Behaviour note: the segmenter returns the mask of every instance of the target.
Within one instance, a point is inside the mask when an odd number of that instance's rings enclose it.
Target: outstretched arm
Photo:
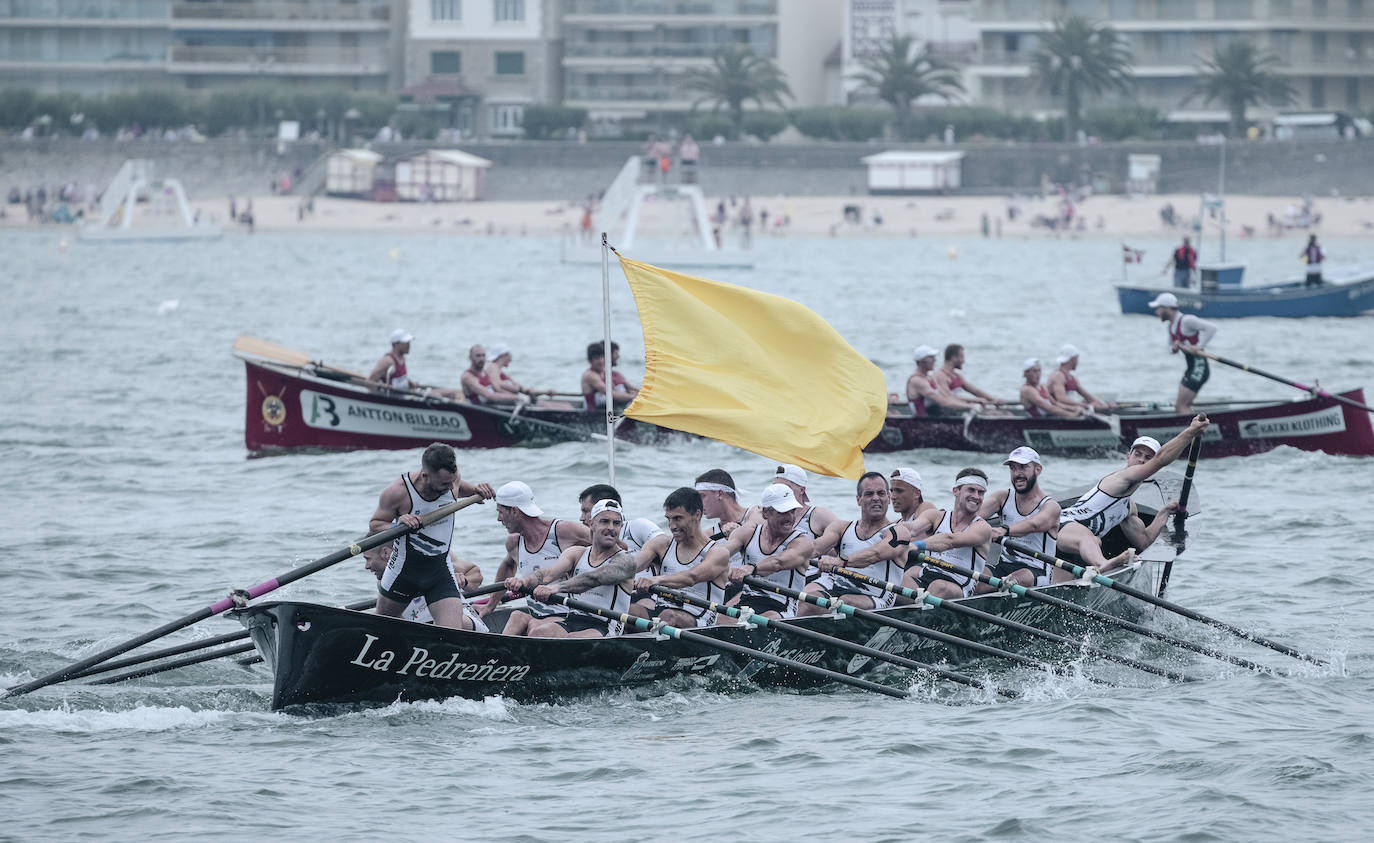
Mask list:
[[[1155,474],[1178,458],[1194,438],[1201,436],[1210,424],[1205,414],[1198,414],[1184,430],[1164,444],[1152,458],[1143,464],[1130,466],[1117,472],[1117,476],[1137,485]],[[1103,491],[1112,494],[1112,490],[1104,488]]]
[[[599,567],[553,585],[540,585],[534,589],[533,595],[536,600],[543,600],[560,591],[572,594],[577,594],[604,585],[617,583],[632,578],[635,572],[635,559],[628,551],[619,551]],[[542,569],[534,573],[538,575],[549,569]],[[579,551],[575,556],[581,556]]]

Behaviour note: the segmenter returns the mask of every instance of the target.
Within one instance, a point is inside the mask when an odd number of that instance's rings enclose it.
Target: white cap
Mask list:
[[[1151,449],[1153,453],[1158,453],[1161,447],[1159,441],[1152,437],[1143,435],[1132,441],[1131,449],[1133,449],[1138,445],[1143,445]]]
[[[413,339],[413,335],[404,329],[397,328],[390,336],[390,340],[391,344],[404,343],[410,343]]]
[[[793,492],[790,488],[782,484],[775,483],[768,486],[763,493],[760,502],[761,509],[772,509],[778,512],[786,512],[802,507],[801,503],[797,501]]]
[[[1177,308],[1179,304],[1177,297],[1171,292],[1163,292],[1153,300],[1147,303],[1147,306],[1151,308],[1164,307],[1168,307]]]
[[[1071,344],[1065,344],[1060,350],[1057,359],[1058,363],[1062,364],[1072,359],[1080,356],[1079,350]]]
[[[1032,462],[1044,466],[1038,454],[1033,448],[1026,446],[1020,446],[1013,450],[1003,464],[1008,465],[1014,463],[1025,465]]]
[[[796,465],[790,464],[778,465],[774,478],[781,478],[793,483],[800,487],[805,488],[807,484],[807,475],[805,471]]]
[[[1023,360],[1023,373],[1028,371],[1033,368],[1040,367],[1041,364],[1038,358],[1030,357]]]
[[[489,359],[493,361],[502,356],[511,353],[509,346],[503,343],[495,343],[487,349],[487,355]]]
[[[595,519],[596,516],[602,512],[609,510],[618,513],[623,517],[623,511],[620,503],[612,499],[603,499],[596,502],[591,509],[588,518],[589,522]]]
[[[505,484],[498,489],[495,496],[495,502],[499,505],[515,507],[528,516],[535,517],[542,515],[542,509],[535,504],[533,492],[528,485],[520,481],[512,481]]]
[[[923,492],[923,483],[920,475],[913,467],[897,467],[893,472],[890,479],[894,480],[898,480]]]
[[[936,349],[927,345],[919,345],[914,352],[914,359],[918,361],[927,357],[935,357],[938,353]]]

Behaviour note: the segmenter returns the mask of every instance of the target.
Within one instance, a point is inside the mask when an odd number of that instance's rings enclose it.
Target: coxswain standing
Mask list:
[[[1050,416],[1077,418],[1088,412],[1085,407],[1076,405],[1071,409],[1053,400],[1049,389],[1041,383],[1042,367],[1039,360],[1035,358],[1027,358],[1023,363],[1023,372],[1024,380],[1019,392],[1019,400],[1027,415],[1033,418],[1042,418]]]
[[[497,569],[495,580],[514,582],[556,562],[564,550],[576,546],[589,546],[591,542],[588,528],[580,522],[563,519],[545,519],[541,508],[535,502],[533,492],[527,484],[512,480],[496,490],[497,520],[507,529],[506,552]],[[512,635],[526,635],[532,622],[568,612],[565,607],[543,603],[531,597],[527,599],[525,608],[511,613],[502,632]],[[481,613],[486,616],[501,603],[505,595],[497,593],[482,608]]]
[[[628,612],[632,600],[630,590],[635,568],[635,558],[623,546],[619,539],[623,519],[618,501],[606,499],[594,503],[590,515],[591,545],[586,547],[573,546],[562,552],[556,564],[534,570],[529,576],[507,582],[516,584],[512,590],[532,589],[531,600],[547,601],[556,591],[578,596],[581,600],[616,614]],[[589,638],[619,635],[622,630],[622,622],[569,606],[566,613],[549,617],[532,623],[526,634],[532,637],[557,638]]]
[[[1011,489],[993,491],[986,496],[978,514],[987,520],[1000,514],[1002,524],[994,530],[996,538],[1013,540],[1050,556],[1055,556],[1061,511],[1058,502],[1038,485],[1043,466],[1037,451],[1023,445],[1013,450],[1003,464],[1009,467]],[[1053,568],[1046,563],[1010,547],[1004,547],[1001,556],[989,571],[993,575],[1025,587],[1049,585]]]
[[[944,363],[933,375],[937,383],[943,390],[957,398],[964,398],[955,393],[960,389],[977,399],[979,404],[995,406],[1005,403],[971,384],[963,378],[961,370],[965,362],[964,346],[957,344],[948,344],[944,351]]]
[[[1116,403],[1098,399],[1087,391],[1073,373],[1078,365],[1080,353],[1076,347],[1067,343],[1061,348],[1057,358],[1058,366],[1050,375],[1047,383],[1050,399],[1063,407],[1071,409],[1089,408],[1093,410],[1104,411],[1117,408]],[[1084,401],[1077,401],[1068,395],[1075,391]]]
[[[960,471],[953,486],[954,502],[949,511],[935,509],[925,513],[914,521],[898,525],[898,539],[910,542],[913,549],[978,572],[985,570],[994,530],[979,514],[987,488],[987,475],[977,468],[965,468]],[[972,596],[978,583],[975,578],[953,572],[928,563],[923,566],[909,565],[903,580],[904,587],[925,589],[931,595],[945,600]],[[911,603],[910,598],[898,597],[894,603],[901,605]]]
[[[934,504],[923,500],[923,481],[916,469],[909,467],[899,467],[892,472],[889,485],[892,509],[898,515],[896,522],[912,521],[925,512],[936,508]]]
[[[856,487],[856,499],[860,512],[857,520],[846,522],[837,519],[816,542],[820,577],[805,587],[805,593],[837,599],[847,604],[866,609],[885,608],[891,605],[891,594],[880,589],[851,579],[836,572],[839,567],[858,569],[886,582],[899,582],[903,576],[907,557],[907,544],[899,539],[895,528],[889,523],[890,490],[887,478],[877,472],[868,472],[861,476]],[[825,614],[828,610],[804,601],[796,607],[798,616]]]
[[[804,531],[797,528],[797,517],[803,507],[788,486],[776,482],[765,489],[760,502],[761,524],[743,526],[733,531],[727,539],[716,543],[708,553],[707,564],[718,565],[740,552],[741,565],[730,567],[728,573],[729,605],[748,608],[769,618],[778,619],[792,614],[790,600],[770,591],[765,591],[743,582],[745,576],[754,575],[798,591],[805,586],[806,572],[814,551],[814,542]]]
[[[422,597],[436,625],[473,630],[474,624],[464,610],[460,581],[449,560],[454,522],[453,514],[421,528],[422,516],[455,502],[455,491],[460,497],[476,494],[489,499],[494,495],[488,483],[470,484],[462,481],[452,446],[435,442],[423,452],[420,470],[403,474],[384,489],[369,524],[369,533],[376,533],[400,523],[415,531],[396,538],[388,548],[383,546],[365,552],[365,567],[379,577],[377,614],[399,618],[415,598]]]
[[[486,371],[487,354],[485,348],[480,344],[475,344],[469,348],[470,366],[462,372],[460,381],[463,397],[472,404],[510,403],[518,400],[522,397],[518,392],[510,391],[495,386]]]
[[[917,417],[931,417],[956,416],[976,407],[974,403],[957,397],[941,386],[933,374],[937,352],[933,347],[923,344],[914,350],[916,369],[908,379],[906,387],[907,400],[913,415]]]
[[[1141,484],[1181,455],[1192,439],[1202,435],[1209,425],[1206,415],[1198,414],[1189,426],[1161,447],[1158,441],[1148,436],[1137,437],[1127,455],[1126,466],[1103,477],[1094,487],[1061,513],[1057,548],[1078,554],[1086,565],[1105,571],[1129,562],[1137,550],[1142,551],[1154,542],[1177,507],[1177,500],[1163,506],[1147,527],[1139,517],[1131,497]],[[1131,548],[1112,559],[1106,559],[1101,548],[1102,539],[1118,524]]]
[[[1207,357],[1198,354],[1216,335],[1217,327],[1214,323],[1180,311],[1178,299],[1173,293],[1164,292],[1148,303],[1160,320],[1169,323],[1169,340],[1171,353],[1183,352],[1185,360],[1185,372],[1180,384],[1176,401],[1176,411],[1180,414],[1191,413],[1194,398],[1211,375]]]
[[[368,379],[370,381],[392,389],[401,390],[418,389],[422,386],[409,378],[405,359],[414,335],[403,329],[396,329],[390,336],[391,349],[381,357]]]
[[[664,512],[669,528],[669,535],[656,537],[640,551],[636,558],[636,566],[642,573],[634,581],[635,593],[646,592],[654,586],[680,590],[701,599],[720,603],[724,601],[729,557],[721,554],[711,555],[709,551],[717,542],[702,529],[703,501],[701,494],[691,488],[681,487],[670,494],[664,501]],[[713,626],[717,620],[715,611],[676,602],[654,594],[651,605],[644,607],[642,616],[681,628]],[[642,612],[631,610],[636,616]]]

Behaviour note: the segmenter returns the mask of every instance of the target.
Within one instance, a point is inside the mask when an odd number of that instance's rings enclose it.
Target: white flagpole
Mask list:
[[[609,270],[609,246],[606,233],[602,232],[603,313],[604,321],[603,360],[606,412],[606,429],[608,452],[608,468],[609,484],[615,486],[615,425],[613,395],[611,321]]]

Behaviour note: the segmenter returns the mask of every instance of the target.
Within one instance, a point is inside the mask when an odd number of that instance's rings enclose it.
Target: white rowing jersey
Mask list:
[[[855,554],[882,542],[895,539],[896,534],[891,525],[885,524],[866,539],[858,535],[858,521],[852,521],[846,528],[839,541],[836,554],[840,560],[847,561]],[[828,589],[837,586],[860,591],[874,600],[875,608],[885,608],[891,605],[896,596],[877,587],[850,579],[838,573],[822,574],[822,586]],[[905,553],[896,558],[879,562],[854,570],[865,575],[891,583],[900,584],[904,573]]]
[[[574,595],[578,599],[611,612],[622,613],[627,611],[632,601],[630,589],[631,578],[616,582],[603,584]],[[580,556],[570,575],[572,577],[595,571],[610,562],[618,553],[593,564],[591,560],[592,547],[587,547]],[[573,609],[579,614],[592,614]]]
[[[928,552],[928,555],[979,573],[986,569],[986,558],[976,547],[970,546],[935,552]],[[960,587],[965,597],[972,595],[977,579],[973,577],[934,565],[926,565],[926,573],[951,581]],[[954,533],[952,522],[952,510],[946,510],[935,533]],[[975,516],[968,526],[982,520],[981,516]]]
[[[637,555],[644,545],[657,536],[663,534],[663,530],[648,519],[642,518],[624,520],[620,536],[621,541],[625,543],[628,551],[633,555]],[[656,576],[660,573],[661,563],[655,563],[645,572],[651,576]]]
[[[1017,567],[1028,568],[1035,574],[1035,585],[1049,585],[1051,569],[1048,564],[1013,548],[1008,545],[1003,547],[1003,558],[1009,563]],[[1053,531],[1040,531],[1009,537],[1010,541],[1028,546],[1047,555],[1055,556],[1057,546],[1057,529]],[[1016,492],[1011,488],[1000,511],[1003,525],[1007,527],[1036,515],[1051,497],[1047,494],[1039,500],[1028,514],[1021,514],[1016,503]]]
[[[447,566],[454,525],[454,513],[395,539],[381,582],[383,588],[391,588],[409,561],[425,565],[430,564]],[[430,501],[421,496],[407,473],[402,475],[403,484],[409,495],[411,507],[410,512],[418,517],[422,517],[442,507],[455,502],[455,496],[450,488]]]
[[[556,518],[550,525],[545,539],[541,545],[533,551],[527,550],[523,536],[517,536],[518,552],[517,577],[526,578],[535,571],[554,564],[560,557],[562,550],[559,546],[557,538],[557,522]],[[545,613],[564,614],[569,611],[565,606],[547,604],[527,596],[527,607]]]
[[[794,528],[772,551],[766,552],[762,548],[761,539],[765,524],[755,526],[753,534],[742,552],[743,565],[756,565],[765,558],[782,553],[795,539],[807,534],[801,529]],[[806,570],[802,569],[786,569],[759,576],[780,586],[800,591],[806,584]],[[791,603],[792,599],[771,591],[764,591],[745,583],[742,590],[745,595],[763,596],[775,601]]]
[[[709,551],[717,544],[717,540],[708,540],[701,549],[691,560],[681,561],[679,543],[674,538],[667,547],[662,560],[662,572],[665,577],[691,569],[704,561]],[[680,587],[675,590],[691,595],[699,599],[721,603],[725,602],[724,589],[719,585],[710,581],[703,581],[688,587]],[[655,595],[656,604],[680,610],[700,620],[708,611],[714,614],[713,610],[687,604],[681,604],[659,595]]]
[[[1094,489],[1080,497],[1073,505],[1063,510],[1060,519],[1061,525],[1071,522],[1077,522],[1087,527],[1094,536],[1103,537],[1112,529],[1124,521],[1130,515],[1130,496],[1116,497],[1101,491],[1100,483]]]

